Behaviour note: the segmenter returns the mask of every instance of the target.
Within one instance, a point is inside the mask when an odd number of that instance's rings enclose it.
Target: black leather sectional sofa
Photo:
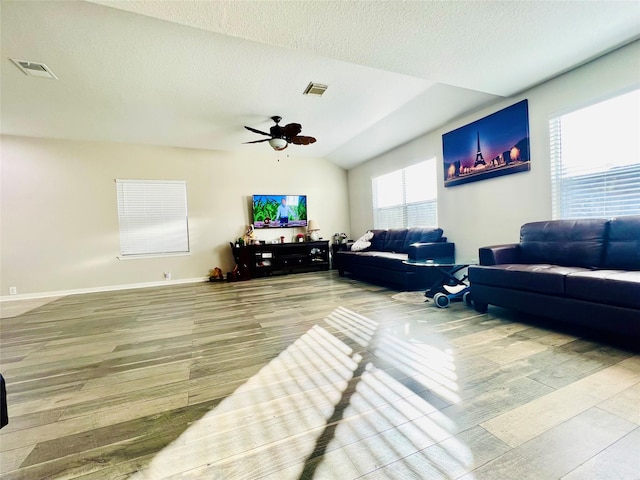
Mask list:
[[[333,261],[341,276],[348,273],[362,280],[389,285],[400,289],[409,291],[426,289],[438,278],[438,274],[433,269],[404,264],[403,261],[410,260],[417,261],[431,259],[437,262],[454,262],[455,248],[453,243],[448,242],[441,228],[431,227],[416,227],[410,228],[379,230],[371,230],[374,234],[369,248],[363,251],[354,252],[348,248],[343,251],[338,251]]]
[[[611,219],[595,219],[563,220],[527,223],[520,228],[520,243],[480,248],[479,253],[480,266],[469,267],[471,296],[478,311],[485,312],[489,304],[512,309],[564,322],[578,324],[627,336],[640,337],[640,216],[627,216]]]

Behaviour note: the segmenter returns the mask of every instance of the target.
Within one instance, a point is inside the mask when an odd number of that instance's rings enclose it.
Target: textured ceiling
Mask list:
[[[308,157],[324,157],[348,168],[439,126],[456,117],[526,89],[640,37],[640,5],[637,1],[547,2],[295,1],[224,1],[10,2],[2,1],[1,126],[3,133],[32,136],[124,142],[252,152],[271,152],[267,144],[241,145],[258,137],[243,129],[243,124],[267,131],[272,115],[282,115],[283,123],[300,122],[304,134],[318,137],[316,145],[290,147],[286,153]],[[7,58],[44,62],[58,75],[58,82],[24,76]],[[322,99],[301,95],[310,80],[330,85]]]

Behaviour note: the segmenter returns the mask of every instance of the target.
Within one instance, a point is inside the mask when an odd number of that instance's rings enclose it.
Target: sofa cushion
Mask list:
[[[434,227],[415,227],[408,229],[405,239],[403,251],[407,252],[410,246],[415,243],[427,243],[440,242],[444,231],[440,228]]]
[[[566,276],[566,290],[567,296],[582,300],[631,308],[640,309],[640,271],[601,270],[576,272]],[[606,318],[602,318],[603,322],[606,322]]]
[[[412,268],[402,262],[407,260],[407,254],[402,253],[382,252],[377,252],[375,260],[371,262],[371,265],[387,270],[406,271],[410,271]]]
[[[342,256],[344,266],[347,271],[353,271],[349,269],[355,266],[371,266],[387,270],[402,271],[412,271],[411,267],[403,263],[407,258],[408,254],[376,251],[371,250],[362,252],[339,252]]]
[[[605,252],[604,268],[611,269],[636,270],[640,270],[640,215],[634,215],[635,216],[618,217],[611,220],[609,226],[608,239]]]
[[[405,238],[407,234],[408,229],[404,228],[400,229],[389,229],[387,230],[382,251],[401,253],[406,253],[406,250],[404,249],[405,243]]]
[[[608,223],[607,219],[582,219],[578,220],[561,220],[527,223],[521,227],[520,238],[521,257],[523,262],[531,264],[550,264],[568,266],[597,267],[602,265]]]
[[[491,266],[469,266],[469,279],[471,283],[477,283],[487,285],[554,295],[565,295],[565,275],[588,270],[580,267],[569,267],[545,264],[502,264]]]
[[[354,243],[351,247],[351,251],[363,251],[367,249],[371,246],[371,240],[375,234],[371,231],[367,231],[364,235],[354,242]]]
[[[382,251],[384,244],[387,232],[387,230],[381,229],[374,229],[369,231],[374,233],[373,239],[372,237],[371,242],[370,250],[375,251]]]

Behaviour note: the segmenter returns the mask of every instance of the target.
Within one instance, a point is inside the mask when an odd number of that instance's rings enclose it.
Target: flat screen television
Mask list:
[[[306,195],[253,195],[252,212],[254,228],[280,228],[303,227],[307,227],[307,199]]]

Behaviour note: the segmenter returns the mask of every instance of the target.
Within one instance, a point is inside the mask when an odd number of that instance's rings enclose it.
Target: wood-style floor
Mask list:
[[[1,369],[8,384],[10,424],[0,431],[0,478],[5,479],[357,479],[640,479],[640,356],[625,349],[518,322],[515,314],[492,308],[482,316],[460,303],[442,311],[429,303],[410,303],[391,298],[397,292],[323,272],[230,283],[185,285],[63,297],[1,322]]]

